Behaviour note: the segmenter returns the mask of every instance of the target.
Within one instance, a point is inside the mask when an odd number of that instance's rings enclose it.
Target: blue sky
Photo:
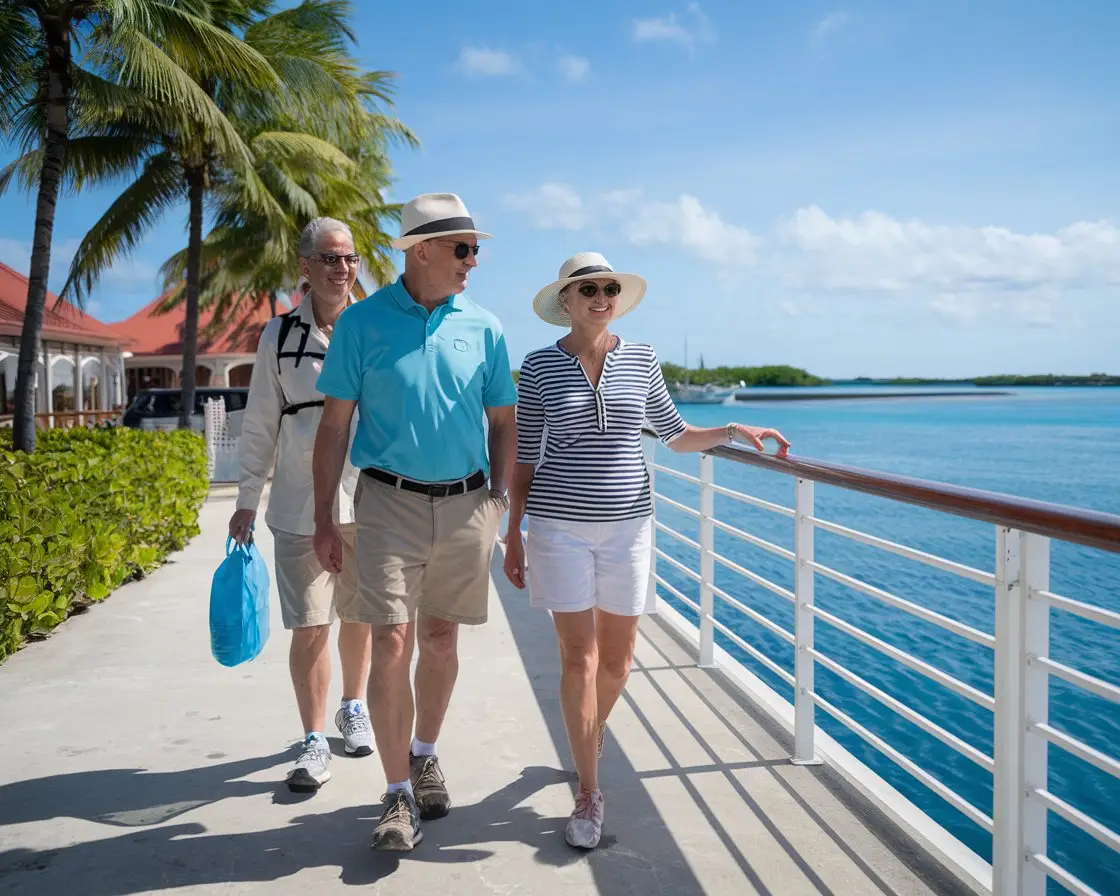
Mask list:
[[[355,1],[359,52],[367,66],[397,71],[397,113],[418,133],[422,148],[395,152],[396,199],[445,189],[462,195],[479,225],[497,237],[486,243],[470,289],[472,297],[501,316],[514,360],[561,334],[531,315],[531,297],[575,251],[601,250],[617,269],[641,272],[651,284],[641,307],[617,325],[624,337],[652,342],[663,360],[681,361],[686,337],[692,363],[793,364],[830,377],[1120,370],[1120,170],[1116,108],[1120,69],[1112,39],[1120,26],[1120,6],[1095,0],[1039,4],[953,0],[855,3],[632,2],[547,4],[430,2],[420,6]],[[94,296],[90,311],[107,321],[124,318],[156,294],[158,264],[184,241],[185,213],[167,216],[130,260],[114,269]],[[115,194],[109,189],[61,199],[51,286],[60,287],[72,249]],[[0,200],[0,260],[25,269],[33,219],[32,200],[12,192]]]

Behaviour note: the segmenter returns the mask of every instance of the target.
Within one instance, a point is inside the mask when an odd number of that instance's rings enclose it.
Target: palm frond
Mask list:
[[[147,160],[139,177],[125,189],[83,239],[74,258],[60,297],[71,298],[80,304],[88,296],[103,273],[118,259],[132,251],[155,222],[168,210],[183,199],[185,186],[181,164],[173,154],[164,152]]]

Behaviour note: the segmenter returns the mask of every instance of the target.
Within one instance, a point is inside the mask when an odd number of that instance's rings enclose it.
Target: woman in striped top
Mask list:
[[[504,570],[515,587],[529,586],[532,605],[550,609],[561,647],[561,705],[581,787],[565,835],[571,845],[593,849],[601,837],[604,802],[597,775],[607,718],[627,681],[650,571],[653,501],[642,449],[642,426],[647,420],[664,442],[677,452],[703,451],[740,437],[760,451],[766,438],[777,440],[781,457],[789,446],[778,431],[729,422],[725,427],[699,428],[684,423],[671,400],[654,350],[648,345],[627,342],[608,331],[610,322],[635,308],[647,287],[641,276],[615,272],[598,253],[580,253],[560,267],[559,279],[538,292],[533,310],[546,321],[570,329],[557,343],[530,353],[520,367],[517,404],[518,458],[510,490],[509,525]],[[527,544],[522,542],[521,521],[529,516]]]

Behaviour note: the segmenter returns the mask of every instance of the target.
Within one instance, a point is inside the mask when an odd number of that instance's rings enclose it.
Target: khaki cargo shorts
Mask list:
[[[414,621],[418,610],[426,615],[455,623],[478,625],[487,622],[491,562],[501,519],[509,504],[505,499],[493,499],[485,486],[463,494],[436,498],[398,488],[361,474],[355,494],[357,533],[355,547],[358,577],[357,597],[353,619],[375,625],[396,625]]]
[[[275,575],[284,629],[291,629],[332,624],[336,618],[351,622],[356,597],[355,524],[339,526],[343,544],[343,568],[341,574],[332,574],[322,568],[314,549],[312,536],[294,534],[270,527],[274,537],[275,555]]]

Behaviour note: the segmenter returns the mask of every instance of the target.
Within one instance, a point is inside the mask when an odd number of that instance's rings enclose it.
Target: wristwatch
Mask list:
[[[728,443],[734,443],[737,432],[737,424],[733,423],[728,423],[726,427]]]

